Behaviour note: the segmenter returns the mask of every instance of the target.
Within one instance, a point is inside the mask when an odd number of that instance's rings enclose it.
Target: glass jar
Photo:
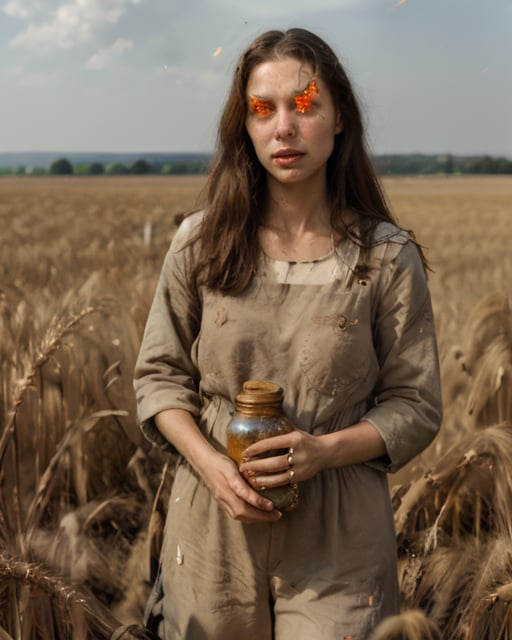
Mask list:
[[[239,466],[242,462],[244,449],[258,440],[291,432],[293,428],[282,408],[284,390],[274,382],[251,380],[244,382],[241,393],[236,396],[236,412],[227,427],[227,446],[228,454]],[[272,501],[277,509],[287,511],[294,509],[298,503],[298,488],[296,482],[284,486],[272,488],[256,489],[259,493]],[[269,457],[288,454],[288,449],[267,451],[262,457]]]

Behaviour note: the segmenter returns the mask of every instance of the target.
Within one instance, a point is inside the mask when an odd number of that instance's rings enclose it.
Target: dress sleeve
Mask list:
[[[431,302],[424,269],[418,249],[412,241],[408,241],[397,250],[396,244],[388,243],[387,256],[395,254],[392,258],[384,256],[380,279],[377,289],[374,334],[375,347],[380,366],[380,373],[374,392],[374,404],[363,418],[373,424],[384,440],[387,450],[387,459],[372,461],[370,465],[388,472],[397,471],[425,448],[433,439],[440,428],[442,413],[439,364]]]
[[[175,452],[174,448],[161,434],[154,422],[154,416],[162,410],[174,408],[184,409],[195,416],[199,415],[198,374],[192,358],[193,347],[199,331],[201,312],[201,304],[196,288],[190,284],[188,276],[192,247],[182,247],[190,224],[186,221],[178,231],[165,258],[148,318],[134,372],[134,387],[136,396],[138,417],[143,433],[148,440],[165,450]]]

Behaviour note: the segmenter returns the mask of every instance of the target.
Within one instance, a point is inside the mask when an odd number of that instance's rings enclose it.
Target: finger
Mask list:
[[[295,469],[289,469],[285,472],[271,475],[260,475],[250,478],[250,482],[256,489],[261,490],[268,488],[272,488],[289,484],[293,482],[297,482],[297,475]]]
[[[243,457],[251,458],[275,449],[288,449],[293,446],[294,438],[291,437],[294,432],[290,432],[290,433],[274,436],[260,440],[250,445],[243,453]]]
[[[288,448],[285,454],[268,458],[257,458],[241,464],[239,468],[240,472],[244,474],[245,477],[249,478],[257,474],[264,473],[276,473],[284,471],[290,467],[289,456],[290,456]]]
[[[247,500],[233,496],[228,500],[222,500],[223,508],[231,518],[246,523],[267,522],[269,523],[276,522],[282,517],[282,513],[275,508],[271,501],[265,498],[247,486],[251,495],[257,496],[256,505],[250,504]],[[261,508],[261,505],[267,505],[269,502],[271,506],[271,510]]]
[[[231,493],[218,498],[219,505],[222,509],[230,518],[243,522],[275,522],[281,517],[282,513],[276,510],[268,511],[262,510],[251,505]]]
[[[270,511],[275,510],[272,501],[258,493],[256,490],[240,478],[240,482],[238,480],[233,484],[232,488],[237,497],[241,499],[245,503],[259,510]]]
[[[234,514],[228,513],[232,518],[241,522],[249,524],[256,523],[273,523],[278,521],[282,517],[282,513],[276,509],[271,512],[263,511],[250,506],[245,506],[243,511]]]

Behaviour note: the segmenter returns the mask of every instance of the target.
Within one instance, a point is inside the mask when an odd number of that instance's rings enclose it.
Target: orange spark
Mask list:
[[[312,98],[314,94],[318,94],[318,89],[314,79],[308,85],[306,89],[299,95],[294,98],[298,113],[305,113],[311,110],[312,104]]]
[[[255,96],[251,96],[250,99],[251,110],[259,116],[263,117],[269,115],[273,110],[272,105],[267,101],[262,99]]]

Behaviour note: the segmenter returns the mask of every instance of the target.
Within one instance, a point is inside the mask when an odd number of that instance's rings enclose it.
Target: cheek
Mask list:
[[[334,139],[336,132],[334,124],[325,120],[320,120],[308,126],[303,129],[303,135],[309,139],[317,142],[320,146],[332,144],[334,143]]]

